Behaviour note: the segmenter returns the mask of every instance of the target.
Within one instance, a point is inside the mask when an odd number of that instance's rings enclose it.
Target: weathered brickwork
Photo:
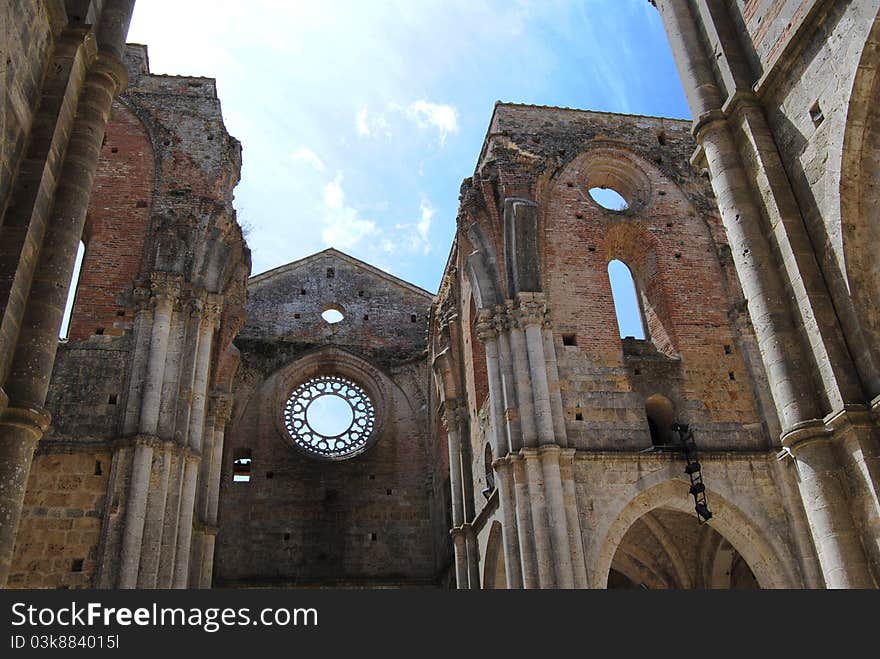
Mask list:
[[[447,529],[437,497],[435,454],[427,432],[425,321],[431,299],[430,294],[332,249],[250,279],[246,326],[236,340],[242,359],[235,387],[235,415],[228,434],[222,475],[215,583],[220,586],[286,585],[393,586],[437,585],[445,579],[445,542],[437,543]],[[378,433],[362,454],[343,460],[322,460],[295,449],[284,426],[281,409],[296,386],[314,375],[343,375],[365,388],[376,409]],[[236,457],[250,456],[248,482],[234,482]],[[345,317],[332,325],[320,315],[331,308]]]
[[[86,249],[67,342],[60,347],[46,402],[53,420],[31,472],[21,524],[13,569],[17,586],[28,586],[34,536],[47,528],[45,505],[58,506],[62,494],[48,489],[55,504],[41,501],[56,471],[68,476],[65,487],[78,478],[101,498],[71,497],[61,515],[79,529],[88,521],[90,533],[73,538],[57,560],[37,571],[41,586],[78,585],[96,587],[203,584],[202,565],[210,562],[202,533],[184,529],[187,524],[200,531],[217,520],[209,516],[212,482],[219,482],[219,456],[216,477],[211,474],[211,455],[218,432],[215,400],[226,392],[237,361],[230,340],[240,327],[245,279],[251,263],[230,203],[240,164],[240,144],[225,132],[213,80],[150,75],[144,46],[130,46],[125,56],[131,85],[113,106],[83,235]],[[145,505],[142,548],[135,547],[132,539],[133,506]],[[148,449],[149,493],[139,493],[136,472]],[[153,354],[154,327],[167,323],[166,354]],[[168,563],[171,552],[193,553],[193,562]],[[61,563],[79,559],[85,560],[72,578]],[[144,403],[158,374],[158,402]],[[201,478],[197,479],[195,456],[205,463]],[[90,476],[99,458],[103,466],[100,478]],[[147,420],[158,412],[162,418],[152,427]],[[161,375],[151,363],[161,359]],[[177,506],[178,497],[194,497]],[[168,312],[167,321],[153,315]],[[92,459],[98,446],[102,457]]]
[[[241,145],[226,132],[213,79],[150,74],[146,47],[123,44],[133,0],[10,2],[0,9],[6,71],[0,99],[0,586],[26,588],[389,587],[532,588],[865,588],[880,584],[880,295],[876,251],[880,235],[880,0],[656,0],[695,122],[498,102],[474,171],[462,184],[455,240],[436,296],[331,248],[248,280],[251,260],[231,203],[241,167]],[[373,415],[351,395],[352,416],[374,424],[352,456],[317,456],[295,442],[313,422],[305,399],[284,412],[292,392],[317,376],[347,377],[371,400]],[[620,337],[607,265],[622,260],[632,275],[646,338]],[[68,339],[55,343],[79,237],[86,247]],[[628,205],[615,211],[594,201],[592,188],[615,189]],[[328,433],[321,451],[337,445]]]
[[[28,521],[23,524],[17,538],[14,566],[9,578],[8,588],[92,588],[99,556],[97,549],[99,541],[111,463],[110,451],[86,451],[72,453],[55,452],[39,454],[34,461],[24,502],[23,518]]]

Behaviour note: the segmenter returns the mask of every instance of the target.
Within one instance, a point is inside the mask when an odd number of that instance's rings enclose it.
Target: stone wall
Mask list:
[[[241,352],[241,366],[235,382],[235,411],[227,439],[223,465],[215,583],[220,586],[427,586],[440,584],[445,570],[443,546],[435,543],[442,509],[435,501],[435,448],[429,443],[424,328],[431,295],[424,291],[332,249],[250,279],[246,324],[236,343]],[[366,390],[376,409],[378,432],[363,452],[348,459],[326,460],[297,450],[285,429],[282,409],[292,390],[313,375],[347,376]],[[234,480],[236,457],[249,456],[249,480]],[[339,323],[329,324],[320,315],[331,308],[345,315]]]

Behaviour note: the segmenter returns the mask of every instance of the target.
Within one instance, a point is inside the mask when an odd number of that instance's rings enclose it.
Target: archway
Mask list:
[[[636,522],[641,520],[669,558],[664,559],[673,570],[659,580],[655,569],[646,587],[700,587],[704,580],[705,570],[689,570],[687,555],[704,544],[702,563],[720,560],[716,553],[705,548],[717,543],[718,547],[722,546],[715,536],[727,543],[743,560],[753,575],[756,585],[761,588],[792,588],[801,585],[792,572],[792,558],[786,554],[778,539],[769,535],[736,506],[716,492],[710,491],[708,495],[713,513],[712,520],[699,528],[707,527],[716,533],[700,532],[709,535],[708,539],[697,537],[697,542],[685,544],[670,538],[681,518],[671,518],[667,512],[680,513],[690,518],[697,527],[687,483],[674,479],[665,481],[640,493],[625,506],[610,525],[598,549],[593,577],[595,587],[606,588],[612,568],[637,585],[636,573],[623,555],[617,556],[619,548],[631,546],[633,538],[627,535]],[[637,572],[645,581],[653,571]],[[641,561],[651,567],[651,561],[646,559]],[[736,557],[731,553],[731,567]],[[645,517],[646,513],[654,513],[649,517]]]
[[[695,588],[728,589],[750,589],[759,588],[758,582],[747,562],[720,533],[707,524],[700,524],[694,515],[665,507],[651,510],[636,520],[624,535],[613,558],[608,578],[608,588],[682,589]]]

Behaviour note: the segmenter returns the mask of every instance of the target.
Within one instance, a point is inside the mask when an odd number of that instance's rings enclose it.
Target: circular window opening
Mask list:
[[[364,389],[349,379],[336,375],[314,377],[299,385],[291,394],[284,407],[284,423],[289,436],[297,447],[314,456],[332,459],[342,459],[355,456],[364,449],[374,430],[376,418],[374,405]]]
[[[324,311],[320,316],[329,324],[335,324],[343,320],[344,316],[339,310],[334,308],[331,308]]]
[[[589,193],[593,200],[599,205],[608,210],[617,211],[622,211],[628,209],[628,201],[616,191],[610,188],[597,187],[589,188]]]

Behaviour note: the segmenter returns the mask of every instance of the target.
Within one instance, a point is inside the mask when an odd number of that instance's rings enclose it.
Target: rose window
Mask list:
[[[333,459],[341,459],[354,456],[364,449],[374,429],[376,420],[374,405],[362,387],[347,378],[334,375],[314,377],[299,385],[291,394],[284,407],[284,424],[291,439],[297,447],[314,456]]]

